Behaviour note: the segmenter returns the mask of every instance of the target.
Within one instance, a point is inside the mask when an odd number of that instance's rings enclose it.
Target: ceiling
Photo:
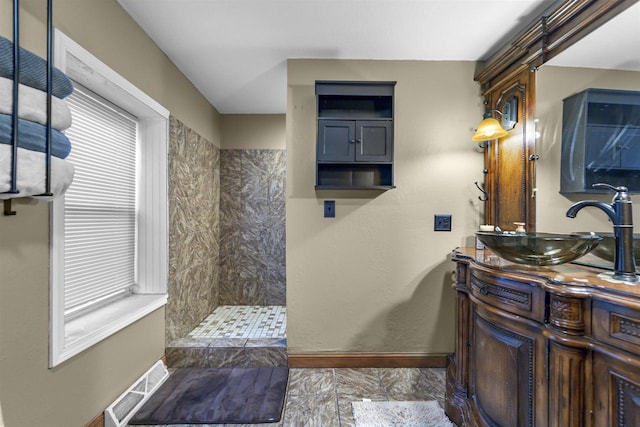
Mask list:
[[[484,60],[557,0],[236,0],[118,0],[123,7],[219,112],[225,114],[278,114],[286,111],[286,60],[293,58],[373,59],[386,60]]]
[[[604,25],[586,36],[581,40],[556,57],[546,63],[550,65],[624,70],[633,71],[640,71],[640,3],[636,3]]]

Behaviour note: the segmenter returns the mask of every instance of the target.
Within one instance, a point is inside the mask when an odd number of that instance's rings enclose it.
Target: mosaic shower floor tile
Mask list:
[[[188,338],[246,338],[250,339],[263,338],[286,338],[286,307],[282,306],[219,306],[208,317],[189,334]]]

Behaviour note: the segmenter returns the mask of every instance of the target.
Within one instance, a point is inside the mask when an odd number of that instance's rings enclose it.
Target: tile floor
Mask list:
[[[289,380],[283,416],[279,423],[253,424],[244,426],[303,427],[354,427],[354,422],[350,402],[364,399],[405,401],[426,400],[436,400],[444,408],[445,376],[445,369],[435,368],[374,368],[352,369],[309,369],[291,368],[289,376]],[[230,425],[226,427],[242,427],[242,425]]]
[[[313,369],[291,368],[283,416],[279,423],[253,424],[246,426],[281,427],[354,427],[351,401],[366,399],[379,401],[388,400],[402,401],[435,400],[444,408],[445,378],[445,369],[431,368],[411,368]],[[258,343],[267,341],[286,346],[286,309],[282,306],[220,306],[185,338],[176,341],[175,345],[187,348],[197,346],[213,347],[230,345],[237,346],[239,340],[246,346],[251,342]],[[244,427],[230,424],[226,427]],[[186,366],[199,366],[191,363]]]
[[[286,308],[282,306],[219,306],[189,334],[188,338],[250,338],[254,339],[263,338],[286,338]]]

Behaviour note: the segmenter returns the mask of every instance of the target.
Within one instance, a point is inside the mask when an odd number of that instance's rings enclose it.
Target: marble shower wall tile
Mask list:
[[[220,282],[219,305],[286,305],[285,260],[285,209],[286,155],[285,150],[264,150],[260,149],[246,150],[225,149],[220,151]]]
[[[173,339],[184,337],[206,317],[218,304],[219,282],[219,262],[220,244],[219,239],[220,217],[220,149],[172,116],[170,122],[169,169],[169,295],[166,310],[166,342],[170,343]]]

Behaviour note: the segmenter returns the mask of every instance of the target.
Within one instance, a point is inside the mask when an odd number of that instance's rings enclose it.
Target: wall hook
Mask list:
[[[475,184],[478,189],[483,193],[483,196],[479,196],[478,199],[483,202],[486,202],[489,198],[489,196],[487,192],[479,185],[478,181],[476,181]]]
[[[13,211],[12,208],[12,199],[5,199],[4,201],[3,199],[4,205],[4,214],[5,216],[9,216],[16,215],[16,211]]]

